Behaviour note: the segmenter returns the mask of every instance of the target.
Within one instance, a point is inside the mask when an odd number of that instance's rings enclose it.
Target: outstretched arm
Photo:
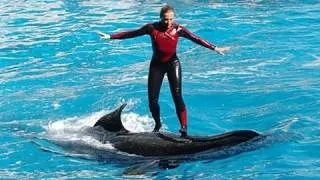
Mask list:
[[[197,36],[191,32],[187,29],[181,26],[179,28],[179,35],[188,39],[198,44],[215,51],[221,55],[224,55],[224,52],[229,50],[231,48],[229,47],[222,47],[220,48]]]
[[[136,30],[126,31],[118,33],[112,34],[110,35],[105,33],[99,32],[98,33],[101,37],[103,39],[124,39],[133,38],[138,36],[142,36],[143,35],[148,34],[148,25],[146,25],[142,27],[141,28]]]

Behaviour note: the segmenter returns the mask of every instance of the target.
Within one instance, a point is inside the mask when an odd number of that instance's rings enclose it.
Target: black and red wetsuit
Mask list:
[[[150,110],[158,128],[162,127],[161,126],[160,119],[160,108],[158,102],[159,94],[162,82],[165,74],[167,73],[168,80],[170,85],[171,93],[173,97],[176,109],[177,114],[179,118],[180,124],[182,129],[186,129],[187,125],[187,113],[181,92],[181,66],[178,58],[176,52],[177,43],[180,36],[184,37],[198,44],[208,48],[214,50],[216,46],[198,37],[192,33],[184,27],[178,24],[173,24],[171,27],[167,28],[161,25],[161,22],[156,22],[154,23],[145,25],[140,29],[112,34],[110,39],[124,39],[131,38],[148,34],[151,38],[152,42],[153,54],[150,66],[148,81],[148,94],[149,104]]]

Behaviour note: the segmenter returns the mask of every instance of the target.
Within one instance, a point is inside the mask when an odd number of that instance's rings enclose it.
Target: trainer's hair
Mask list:
[[[169,5],[166,5],[162,7],[160,13],[160,18],[162,18],[166,12],[170,11],[174,12],[174,8],[173,7]]]

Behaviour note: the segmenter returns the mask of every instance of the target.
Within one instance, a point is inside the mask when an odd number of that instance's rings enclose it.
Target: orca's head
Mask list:
[[[124,108],[125,108],[126,104],[124,104],[122,105],[112,112],[102,117],[95,123],[94,127],[98,127],[99,126],[103,128],[105,130],[111,132],[127,131],[124,127],[121,121],[121,113]]]

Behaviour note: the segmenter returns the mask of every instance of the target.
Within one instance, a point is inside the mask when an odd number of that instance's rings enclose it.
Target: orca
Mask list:
[[[105,115],[98,120],[94,125],[95,130],[99,131],[105,135],[103,141],[111,144],[116,149],[122,152],[148,157],[159,156],[171,156],[188,155],[203,152],[210,150],[219,150],[238,145],[245,142],[248,142],[261,136],[261,134],[251,130],[237,130],[228,132],[221,134],[209,136],[191,136],[181,137],[177,134],[166,132],[146,132],[136,133],[126,130],[123,125],[121,119],[121,114],[126,105],[125,103],[112,112]]]

